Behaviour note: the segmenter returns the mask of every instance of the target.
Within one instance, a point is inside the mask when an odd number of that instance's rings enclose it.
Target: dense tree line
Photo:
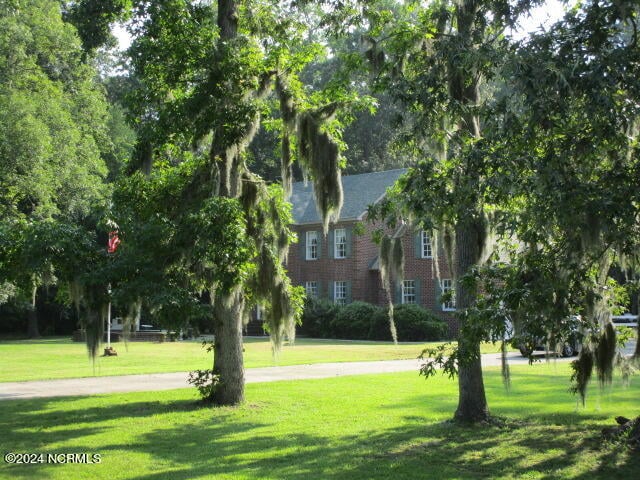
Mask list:
[[[3,280],[0,286],[3,298],[14,297],[20,303],[27,305],[30,336],[39,336],[37,317],[38,297],[47,296],[46,286],[56,286],[64,268],[60,268],[64,238],[70,229],[84,229],[88,235],[94,230],[102,210],[106,208],[111,190],[109,183],[129,155],[131,136],[117,108],[108,104],[94,64],[84,54],[74,26],[62,20],[59,1],[33,1],[25,2],[4,2],[0,8],[0,47],[2,51],[0,63],[0,229],[2,254],[0,262]]]

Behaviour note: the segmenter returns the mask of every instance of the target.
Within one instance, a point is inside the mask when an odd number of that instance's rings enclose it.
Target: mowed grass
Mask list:
[[[156,343],[146,342],[130,342],[127,347],[123,342],[113,344],[118,353],[117,357],[98,357],[94,363],[89,359],[85,345],[68,339],[57,338],[37,340],[0,341],[0,382],[120,375],[188,371],[211,368],[212,362],[212,353],[207,353],[197,341]],[[245,368],[249,368],[279,365],[293,365],[319,363],[407,359],[416,358],[427,344],[415,343],[369,342],[330,340],[298,339],[294,345],[285,345],[277,358],[273,357],[269,339],[247,338],[244,345]],[[488,344],[482,347],[484,352],[496,352],[500,347]]]
[[[600,428],[613,424],[614,415],[636,416],[640,413],[638,377],[626,390],[618,385],[606,394],[592,388],[586,408],[578,407],[574,397],[568,393],[568,367],[565,363],[513,367],[513,385],[509,394],[504,391],[497,368],[486,372],[487,393],[493,414],[504,418],[503,426],[463,427],[447,422],[455,408],[457,396],[456,382],[440,376],[426,381],[414,372],[247,385],[247,403],[237,408],[208,408],[197,403],[194,389],[84,397],[0,402],[0,452],[100,453],[101,464],[10,465],[0,462],[0,479],[135,479],[139,480],[234,479],[368,479],[636,479],[640,471],[640,456],[621,445],[601,441]]]

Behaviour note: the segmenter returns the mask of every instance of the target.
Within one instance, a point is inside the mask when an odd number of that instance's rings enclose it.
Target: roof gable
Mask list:
[[[388,187],[392,186],[399,177],[407,171],[407,169],[397,169],[388,171],[351,175],[342,177],[344,200],[339,220],[352,220],[357,219],[367,211],[368,206],[377,202],[385,193]],[[316,209],[312,183],[296,182],[293,186],[290,200],[293,206],[293,215],[295,224],[306,224],[321,223],[321,219]]]

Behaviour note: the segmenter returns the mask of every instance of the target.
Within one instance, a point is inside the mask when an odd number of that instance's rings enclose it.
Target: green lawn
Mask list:
[[[494,414],[506,418],[504,426],[459,427],[446,421],[456,407],[456,382],[440,377],[425,382],[415,372],[247,385],[247,404],[237,408],[205,408],[196,403],[193,389],[86,397],[0,402],[0,452],[99,453],[103,462],[91,465],[8,465],[0,462],[0,479],[135,479],[139,480],[234,479],[478,479],[633,479],[640,473],[640,456],[621,445],[602,443],[599,432],[603,426],[612,424],[614,415],[634,416],[640,414],[638,377],[627,390],[618,386],[604,394],[593,388],[586,408],[577,407],[575,398],[568,393],[568,368],[567,364],[543,364],[513,367],[513,387],[508,395],[503,390],[498,369],[489,369],[486,376],[488,398]]]
[[[187,371],[211,368],[212,354],[206,352],[199,342],[168,342],[162,343],[130,342],[127,349],[123,343],[113,344],[118,352],[118,357],[98,358],[94,366],[89,359],[84,344],[73,342],[67,339],[55,339],[8,341],[0,342],[0,382],[82,377]],[[294,345],[285,345],[277,359],[273,358],[269,340],[250,338],[245,340],[245,364],[247,368],[281,365],[291,365],[316,363],[402,359],[415,359],[427,344],[413,343],[404,343],[396,345],[390,342],[374,342],[298,339]],[[497,351],[499,347],[489,344],[482,347],[484,352]]]

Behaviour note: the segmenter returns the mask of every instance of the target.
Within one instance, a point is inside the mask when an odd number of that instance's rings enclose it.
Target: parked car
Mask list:
[[[638,316],[630,313],[626,313],[622,315],[613,316],[612,319],[614,326],[619,327],[625,327],[638,328]]]
[[[579,354],[580,347],[580,343],[573,341],[569,341],[567,342],[563,342],[560,349],[558,353],[562,357],[571,357]],[[530,345],[524,344],[519,344],[518,348],[521,354],[526,357],[530,356],[534,351],[548,352],[546,342],[542,342],[538,341],[532,348]]]
[[[569,323],[570,333],[567,339],[562,340],[558,343],[559,349],[557,349],[558,354],[563,357],[570,357],[578,355],[581,347],[580,334],[578,330],[580,316],[572,316],[568,321]],[[518,348],[522,356],[528,357],[535,351],[548,352],[547,338],[537,338],[529,342],[524,342],[520,339],[515,347]]]

